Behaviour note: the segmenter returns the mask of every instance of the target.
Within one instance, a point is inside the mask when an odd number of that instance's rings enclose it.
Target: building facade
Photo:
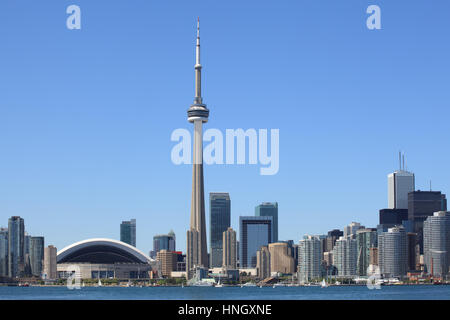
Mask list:
[[[403,227],[394,227],[388,229],[388,232],[384,232],[378,236],[378,250],[379,266],[381,274],[385,277],[402,277],[406,275],[407,271],[407,238],[406,233]]]
[[[270,268],[272,273],[274,272],[282,274],[292,274],[295,272],[294,259],[291,253],[291,249],[288,244],[289,243],[283,242],[272,243],[268,244],[268,248],[270,253]]]
[[[353,277],[357,275],[357,269],[356,271],[357,263],[357,244],[356,240],[349,237],[340,237],[336,242],[332,252],[333,258],[333,264],[337,270],[337,275],[341,277]]]
[[[265,279],[271,276],[271,257],[270,252],[268,246],[262,246],[257,252],[256,256],[257,264],[256,262],[257,275],[259,279]]]
[[[427,218],[424,223],[424,228],[423,232],[424,236],[424,262],[427,272],[434,277],[444,277],[449,274],[450,262],[450,212],[442,211],[433,213],[435,214]]]
[[[408,209],[408,193],[415,190],[415,177],[413,173],[403,170],[398,170],[388,175],[388,209]]]
[[[272,230],[273,228],[272,242],[278,242],[278,203],[276,202],[272,203],[268,202],[265,202],[260,205],[258,205],[255,209],[255,216],[260,217],[267,216],[271,216],[273,219],[273,223]]]
[[[177,263],[178,257],[177,253],[163,249],[163,250],[158,251],[156,260],[160,262],[161,264],[161,275],[167,278],[171,277],[171,273],[174,271],[177,271]]]
[[[44,254],[44,237],[31,237],[30,242],[30,251],[29,255],[30,259],[31,272],[32,276],[37,277],[41,277],[43,272]]]
[[[52,245],[50,245],[44,249],[44,278],[47,279],[57,279],[57,248]]]
[[[377,229],[359,229],[356,234],[357,250],[358,254],[357,261],[357,274],[360,276],[368,276],[367,271],[369,267],[370,263],[370,249],[378,246],[377,239]]]
[[[0,276],[4,277],[8,276],[8,229],[4,228],[0,228]]]
[[[136,219],[132,219],[129,221],[122,221],[121,225],[120,226],[120,241],[124,242],[135,247],[136,247]]]
[[[25,248],[24,244],[25,240],[25,234],[24,219],[18,216],[14,216],[9,219],[8,224],[8,276],[14,278],[20,276],[24,272],[25,254]]]
[[[272,230],[273,216],[263,216],[259,217],[255,216],[242,216],[239,218],[240,232],[240,268],[256,268],[256,253],[261,247],[272,243]]]
[[[237,244],[236,233],[230,226],[222,235],[223,248],[222,267],[226,269],[237,269]]]
[[[308,282],[321,276],[321,270],[322,254],[321,243],[318,237],[308,235],[303,238],[305,239],[300,240],[298,248],[298,257],[299,262],[298,266],[299,280],[302,282]],[[331,258],[331,255],[327,255],[327,258]]]
[[[223,233],[230,227],[231,221],[231,201],[228,193],[210,193],[209,199],[210,201],[210,268],[219,267],[223,265],[222,258],[223,260]]]
[[[150,253],[150,257],[155,258],[156,258],[158,252],[161,250],[176,251],[176,240],[175,233],[171,230],[168,234],[164,234],[156,235],[153,238],[153,249]]]

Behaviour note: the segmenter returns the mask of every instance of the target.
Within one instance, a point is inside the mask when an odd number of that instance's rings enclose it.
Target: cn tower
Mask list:
[[[200,63],[200,37],[199,18],[197,24],[196,62],[195,65],[195,96],[194,101],[188,110],[188,121],[194,124],[193,164],[192,194],[191,203],[190,229],[187,233],[187,261],[186,270],[189,278],[191,278],[193,270],[197,267],[208,267],[208,261],[206,232],[203,173],[203,147],[202,140],[203,136],[202,129],[202,125],[208,121],[209,111],[203,101],[201,93],[201,74],[202,66]]]

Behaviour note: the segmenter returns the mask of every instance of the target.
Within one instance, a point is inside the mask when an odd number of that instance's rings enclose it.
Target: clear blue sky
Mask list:
[[[387,174],[398,167],[397,151],[407,151],[409,168],[416,173],[416,189],[428,189],[430,178],[434,189],[450,193],[449,147],[450,47],[449,1],[384,1],[380,0],[262,1],[184,1],[1,0],[0,5],[0,225],[7,225],[8,216],[17,215],[24,217],[27,231],[33,235],[45,235],[47,244],[54,244],[60,249],[76,241],[92,237],[119,238],[120,220],[137,218],[137,247],[148,253],[152,246],[152,235],[175,230],[179,249],[185,250],[185,232],[189,224],[192,169],[188,165],[174,166],[170,159],[172,130],[179,128],[193,129],[186,119],[186,111],[193,99],[195,20],[200,15],[202,31],[202,60],[204,76],[204,98],[211,112],[207,128],[280,128],[280,172],[274,176],[259,176],[259,166],[206,166],[205,171],[205,199],[213,191],[229,192],[232,200],[232,226],[237,228],[239,215],[253,215],[255,206],[263,201],[279,201],[279,238],[299,240],[305,233],[320,234],[355,221],[374,227],[378,220],[378,210],[387,206]],[[66,28],[66,7],[72,4],[80,5],[82,12],[82,30],[71,31]],[[366,28],[366,8],[371,4],[380,5],[382,12],[382,30],[371,31]]]

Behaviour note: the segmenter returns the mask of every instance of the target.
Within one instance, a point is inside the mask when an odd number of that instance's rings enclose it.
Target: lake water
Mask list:
[[[400,299],[413,300],[426,300],[443,299],[450,300],[450,285],[431,286],[426,284],[417,286],[383,286],[378,290],[370,290],[364,286],[332,286],[327,288],[315,287],[242,287],[224,287],[220,288],[210,287],[117,287],[85,287],[78,290],[70,290],[65,287],[0,287],[0,300],[33,300],[37,299],[52,300],[170,300],[272,300],[303,300],[307,299],[318,300],[326,299],[337,300],[369,300],[373,299],[390,300]]]

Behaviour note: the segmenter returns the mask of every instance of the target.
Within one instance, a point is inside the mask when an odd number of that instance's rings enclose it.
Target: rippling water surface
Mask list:
[[[187,299],[248,300],[257,300],[261,299],[274,300],[282,299],[291,300],[297,300],[312,299],[316,300],[325,299],[339,300],[380,299],[405,299],[409,300],[438,299],[450,299],[450,285],[433,286],[422,285],[420,286],[384,286],[379,290],[370,290],[364,286],[334,286],[326,288],[316,287],[279,287],[275,288],[269,287],[224,287],[220,288],[210,287],[127,287],[85,287],[79,290],[70,290],[65,287],[0,287],[0,299],[21,299],[32,300],[36,299],[79,300],[135,300],[139,299],[154,300],[178,299],[183,300]]]

